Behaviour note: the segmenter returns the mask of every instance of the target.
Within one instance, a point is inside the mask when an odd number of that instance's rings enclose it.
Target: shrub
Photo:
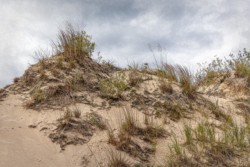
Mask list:
[[[106,97],[113,98],[119,98],[121,97],[121,93],[127,89],[128,87],[128,85],[124,74],[122,73],[118,73],[114,75],[111,78],[107,79],[103,79],[99,81],[99,87],[102,95]]]
[[[60,31],[58,35],[58,41],[56,42],[54,42],[54,50],[56,50],[56,54],[59,55],[63,55],[67,61],[71,62],[75,60],[79,63],[82,63],[85,57],[91,57],[95,47],[95,43],[91,42],[91,36],[87,35],[88,34],[84,31],[75,30],[71,24],[67,23],[67,24],[64,30],[62,28]]]
[[[237,55],[236,55],[232,53],[229,55],[229,58],[224,60],[219,58],[214,59],[212,62],[206,65],[206,64],[201,65],[201,69],[198,71],[197,75],[198,81],[199,79],[199,84],[210,84],[222,77],[224,76],[228,76],[231,71],[232,71],[236,72],[234,73],[236,77],[249,77],[250,73],[250,52],[249,52],[245,49],[243,49],[243,52],[239,51]]]
[[[39,84],[35,86],[31,92],[31,95],[32,99],[36,102],[34,103],[39,103],[47,99],[47,94],[41,90],[41,85]]]

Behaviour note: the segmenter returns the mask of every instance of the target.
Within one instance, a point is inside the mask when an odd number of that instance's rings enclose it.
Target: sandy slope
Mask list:
[[[0,156],[0,167],[36,167],[45,166],[49,167],[62,166],[74,166],[77,164],[73,164],[72,159],[66,152],[60,152],[59,146],[52,143],[48,137],[44,136],[44,134],[35,129],[28,127],[29,125],[38,121],[38,118],[42,113],[26,110],[21,106],[22,102],[20,96],[16,95],[9,95],[4,101],[0,102],[0,149],[1,147]]]
[[[86,144],[74,146],[75,145],[68,145],[65,150],[62,151],[59,145],[52,142],[48,136],[47,132],[49,132],[56,127],[52,124],[62,115],[63,111],[57,110],[38,111],[24,108],[23,105],[22,95],[17,95],[9,94],[7,98],[0,102],[0,167],[54,167],[58,166],[63,167],[83,167],[88,166],[92,167],[101,166],[106,166],[107,158],[107,153],[113,148],[107,144],[107,136],[105,131],[97,131],[92,137],[90,141]],[[94,109],[97,112],[103,116],[109,117],[112,112],[112,115],[116,115],[116,110],[106,111],[102,110],[98,111]],[[78,107],[83,111],[82,114],[93,110],[89,105],[79,104]],[[31,125],[38,125],[34,128],[28,127]],[[49,128],[46,130],[40,131],[44,128]],[[118,121],[114,120],[114,124]]]
[[[68,145],[63,152],[59,145],[51,141],[48,135],[55,127],[55,121],[65,113],[61,110],[41,110],[41,111],[23,108],[25,95],[15,94],[12,92],[0,102],[0,167],[54,167],[58,166],[63,167],[80,167],[88,166],[92,167],[99,166],[103,167],[108,165],[107,155],[109,150],[115,148],[107,142],[108,140],[106,131],[96,130],[90,140],[86,143],[82,145]],[[100,107],[94,107],[88,104],[78,103],[76,105],[84,115],[88,112],[94,111],[101,115],[116,130],[120,124],[122,107],[114,106],[108,109]],[[200,121],[204,119],[199,112],[190,112],[189,114],[192,119],[183,119],[178,122],[168,120],[166,124],[163,125],[167,131],[175,134],[179,140],[183,140],[183,136],[182,129],[184,124],[188,124],[194,126]],[[231,115],[236,123],[240,123],[244,122],[244,118],[242,116],[235,113],[237,110],[232,100],[220,97],[203,95],[202,96],[216,104],[218,102],[219,107],[226,113]],[[150,162],[153,164],[162,164],[166,159],[166,155],[170,152],[168,147],[171,141],[171,136],[161,139],[157,139],[156,151],[155,154],[150,157]],[[129,156],[125,153],[121,152],[124,157],[132,163],[138,162],[138,159]],[[143,123],[144,116],[141,112],[138,112],[138,117]],[[93,102],[97,104],[102,103],[102,100],[95,97]],[[124,103],[124,106],[130,106],[126,103]],[[28,126],[31,125],[36,126],[32,128]],[[47,128],[47,130],[42,130],[43,128]],[[159,118],[160,123],[163,122]],[[216,121],[212,118],[211,116],[212,121]]]

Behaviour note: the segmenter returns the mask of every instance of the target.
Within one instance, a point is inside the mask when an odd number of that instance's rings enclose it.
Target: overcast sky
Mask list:
[[[245,48],[249,48],[250,38],[250,0],[132,0],[7,0],[0,0],[0,75],[0,88],[12,82],[14,77],[21,76],[30,63],[34,63],[32,56],[37,49],[41,48],[46,49],[55,38],[59,27],[62,27],[66,21],[84,28],[93,38],[93,41],[97,43],[96,51],[100,51],[102,56],[106,59],[110,59],[118,65],[123,66],[134,61],[140,63],[147,62],[151,64],[154,60],[153,54],[149,49],[148,44],[156,47],[159,43],[164,49],[163,54],[158,53],[155,47],[155,58],[176,63],[184,64],[193,69],[197,68],[197,63],[211,60],[216,55],[222,57],[226,56],[231,52],[236,52],[240,49]]]

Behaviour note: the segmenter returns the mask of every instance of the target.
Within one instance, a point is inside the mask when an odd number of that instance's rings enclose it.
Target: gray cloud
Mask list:
[[[14,0],[8,1],[0,0],[1,4],[0,9],[1,24],[0,29],[0,87],[12,82],[13,78],[21,75],[30,63],[34,63],[32,56],[37,48],[48,48],[51,41],[56,38],[56,34],[59,27],[63,26],[65,21],[69,21],[82,27],[92,36],[97,45],[96,51],[100,51],[102,56],[106,59],[114,60],[118,65],[123,66],[134,61],[141,63],[143,62],[154,63],[153,53],[148,49],[148,44],[155,45],[160,44],[166,51],[162,53],[155,52],[155,58],[166,60],[177,63],[185,64],[195,69],[196,63],[211,60],[214,55],[226,56],[232,51],[236,51],[245,47],[249,47],[250,37],[250,24],[249,20],[250,10],[250,2],[243,0],[236,1],[232,0],[218,0],[214,1],[206,0],[150,0],[146,1],[142,0],[55,0],[21,0],[23,1]]]

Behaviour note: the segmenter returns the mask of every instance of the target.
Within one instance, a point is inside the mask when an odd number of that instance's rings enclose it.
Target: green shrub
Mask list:
[[[102,95],[106,97],[114,98],[118,98],[120,97],[122,92],[123,92],[128,88],[128,84],[124,73],[118,72],[120,73],[117,73],[110,78],[108,79],[103,79],[99,81],[99,87]]]
[[[36,102],[34,103],[39,103],[47,99],[47,94],[41,90],[41,85],[39,84],[35,86],[31,92],[31,95],[32,99]]]
[[[192,144],[193,142],[193,131],[191,127],[187,125],[184,126],[184,131],[186,139],[186,144]]]
[[[218,58],[214,59],[211,63],[207,64],[203,64],[197,74],[197,77],[199,81],[199,84],[210,84],[222,77],[224,76],[228,76],[232,71],[236,72],[234,73],[236,77],[249,77],[250,75],[250,52],[249,52],[245,49],[243,49],[243,52],[239,51],[236,55],[232,53],[230,54],[228,60],[227,58],[223,60],[223,59]],[[250,82],[246,81],[249,83],[250,83]]]
[[[79,63],[82,63],[85,57],[91,57],[95,47],[95,43],[91,42],[91,36],[87,35],[88,34],[84,31],[75,30],[72,25],[68,23],[65,29],[61,29],[58,35],[58,41],[53,43],[58,56],[60,54],[66,57],[64,58],[70,62],[71,62],[75,60]]]

